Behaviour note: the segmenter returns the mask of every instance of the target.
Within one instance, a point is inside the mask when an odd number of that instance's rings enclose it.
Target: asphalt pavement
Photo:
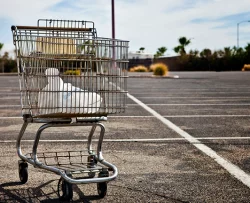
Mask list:
[[[127,111],[123,114],[110,115],[105,123],[106,129],[105,140],[103,146],[103,154],[106,159],[118,167],[119,174],[116,180],[108,183],[108,195],[102,199],[97,196],[96,184],[80,185],[73,185],[74,196],[72,202],[182,202],[216,202],[220,203],[237,202],[250,202],[250,93],[250,72],[170,72],[171,76],[178,75],[179,79],[171,77],[151,77],[151,73],[132,74],[128,81],[129,98]],[[29,179],[27,183],[22,185],[19,181],[17,163],[19,159],[16,154],[15,141],[23,122],[21,117],[18,78],[14,76],[0,76],[0,158],[0,202],[58,202],[57,187],[59,176],[33,167],[29,165]],[[89,132],[89,127],[78,127],[76,128],[59,128],[46,130],[42,136],[38,151],[83,149]],[[24,152],[30,152],[36,131],[41,124],[32,124],[27,128],[22,146]]]

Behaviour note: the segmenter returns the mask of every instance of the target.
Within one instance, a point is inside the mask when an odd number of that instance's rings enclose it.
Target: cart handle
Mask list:
[[[48,30],[59,31],[86,31],[91,32],[92,30],[92,28],[76,28],[60,27],[48,27],[32,26],[14,26],[14,25],[11,27],[12,31],[13,31],[17,29],[30,30],[45,30],[50,31]]]

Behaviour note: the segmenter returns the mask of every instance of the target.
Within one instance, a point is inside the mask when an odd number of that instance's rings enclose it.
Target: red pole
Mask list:
[[[115,5],[114,0],[111,0],[112,8],[112,39],[114,39],[115,39]],[[114,68],[116,67],[115,58],[116,60],[115,51],[115,41],[113,40],[112,45],[113,45],[112,56],[113,61],[112,63],[112,67]]]
[[[115,5],[114,0],[111,0],[112,8],[112,38],[115,39],[115,7],[114,9]]]

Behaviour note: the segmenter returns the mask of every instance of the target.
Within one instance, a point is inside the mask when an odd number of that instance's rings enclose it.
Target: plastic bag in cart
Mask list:
[[[38,95],[38,107],[40,110],[40,114],[44,114],[65,113],[69,114],[73,113],[87,114],[96,113],[99,109],[101,105],[102,99],[100,95],[94,92],[86,91],[88,90],[83,90],[78,87],[73,86],[71,83],[64,83],[62,79],[59,76],[59,70],[55,68],[48,68],[45,72],[46,78],[47,76],[48,83],[45,88],[40,91]]]

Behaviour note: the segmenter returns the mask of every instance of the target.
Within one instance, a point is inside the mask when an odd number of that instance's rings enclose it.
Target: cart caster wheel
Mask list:
[[[102,183],[97,183],[97,191],[100,198],[104,198],[106,196],[107,192],[107,182],[100,182]],[[109,175],[108,171],[103,171],[99,173],[99,177],[108,177]]]
[[[73,196],[73,193],[72,184],[69,183],[62,178],[61,177],[58,183],[58,191],[59,199],[62,201],[68,201],[72,200]]]
[[[103,182],[101,183],[97,183],[97,188],[98,194],[100,198],[104,198],[106,196],[107,192],[107,182]]]
[[[26,162],[20,161],[18,162],[19,168],[18,167],[19,173],[19,177],[22,184],[25,184],[28,180],[28,164]]]

